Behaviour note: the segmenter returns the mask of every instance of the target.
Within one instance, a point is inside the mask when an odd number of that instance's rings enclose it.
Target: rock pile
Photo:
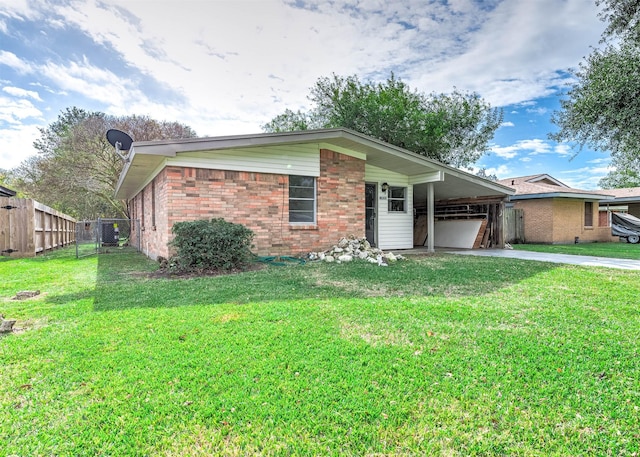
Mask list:
[[[400,255],[395,255],[391,252],[385,253],[380,249],[372,247],[370,243],[364,238],[360,239],[352,236],[348,238],[343,238],[329,250],[322,252],[310,252],[307,256],[308,259],[313,261],[336,262],[336,263],[349,262],[357,259],[375,263],[381,266],[386,266],[391,263],[405,258]]]

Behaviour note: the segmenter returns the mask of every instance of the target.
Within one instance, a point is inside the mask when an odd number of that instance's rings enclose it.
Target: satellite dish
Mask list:
[[[106,137],[110,144],[114,147],[116,152],[124,161],[128,161],[128,157],[120,152],[130,150],[133,140],[128,134],[122,131],[115,129],[111,129],[106,132]]]

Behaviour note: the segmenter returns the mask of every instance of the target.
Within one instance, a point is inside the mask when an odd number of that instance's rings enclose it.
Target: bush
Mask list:
[[[175,257],[171,259],[172,267],[180,271],[227,270],[244,269],[252,259],[251,247],[254,234],[251,230],[242,225],[228,222],[221,218],[215,218],[210,220],[201,220],[175,223],[171,230],[175,236],[170,245],[175,248],[177,252]]]

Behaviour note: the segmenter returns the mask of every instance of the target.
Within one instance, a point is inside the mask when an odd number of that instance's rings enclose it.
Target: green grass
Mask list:
[[[514,244],[513,248],[519,250],[561,254],[568,254],[594,256],[612,258],[618,258],[640,260],[640,244],[632,244],[621,242],[614,242],[610,243],[586,243],[559,245],[539,244]]]
[[[639,316],[640,273],[504,259],[447,255],[419,257],[384,268],[362,263],[273,267],[232,276],[167,280],[147,276],[156,265],[137,254],[109,254],[78,259],[62,255],[25,260],[0,260],[0,312],[15,319],[24,331],[0,338],[0,439],[3,455],[159,455],[163,456],[230,455],[636,455],[640,452],[640,399]],[[23,301],[10,300],[18,290],[41,290],[39,297]]]

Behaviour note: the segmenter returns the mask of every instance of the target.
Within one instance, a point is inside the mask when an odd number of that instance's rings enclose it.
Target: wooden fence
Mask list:
[[[64,246],[75,242],[75,232],[76,220],[69,216],[31,199],[10,198],[0,197],[0,254],[4,256],[19,257],[32,257],[39,253]]]
[[[524,210],[522,209],[507,208],[505,211],[504,224],[505,222],[505,242],[513,244],[525,242],[524,223]]]

